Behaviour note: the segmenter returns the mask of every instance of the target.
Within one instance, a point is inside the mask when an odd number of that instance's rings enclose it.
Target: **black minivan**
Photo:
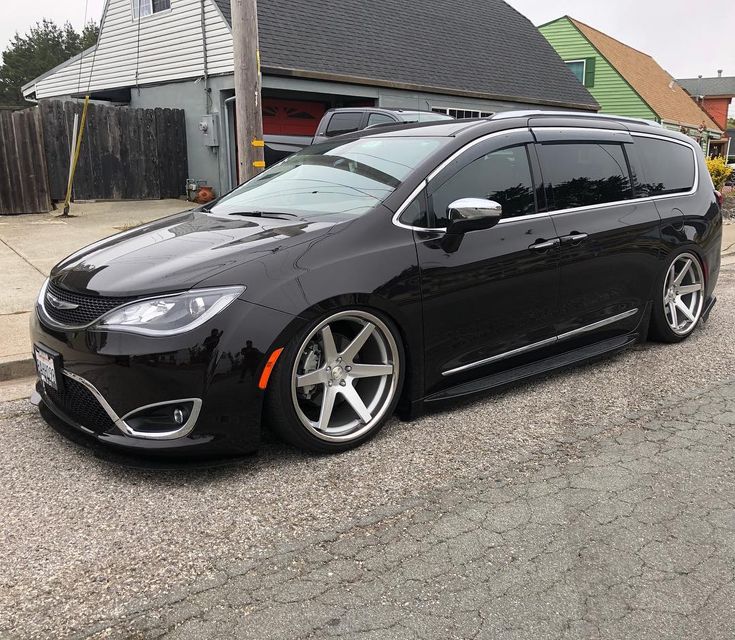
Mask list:
[[[509,112],[483,120],[388,126],[335,138],[292,155],[206,207],[168,217],[95,243],[57,264],[40,293],[30,332],[39,376],[35,398],[65,422],[97,440],[131,450],[161,453],[231,454],[256,450],[265,423],[292,444],[314,451],[337,452],[358,445],[375,434],[394,411],[408,419],[435,405],[628,347],[649,338],[672,343],[685,339],[711,311],[720,263],[722,217],[701,149],[693,139],[648,122],[589,114],[549,112]]]

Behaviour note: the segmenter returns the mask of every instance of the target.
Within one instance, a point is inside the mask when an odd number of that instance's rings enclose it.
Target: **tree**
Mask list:
[[[16,33],[10,44],[3,53],[0,68],[0,105],[21,106],[26,104],[21,92],[21,86],[93,45],[97,40],[99,29],[95,23],[89,22],[79,34],[68,21],[61,27],[51,20],[44,19],[33,26],[24,37]]]

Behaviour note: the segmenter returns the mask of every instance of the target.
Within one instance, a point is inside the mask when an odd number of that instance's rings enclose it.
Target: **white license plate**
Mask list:
[[[54,356],[34,346],[34,356],[39,377],[43,383],[57,390],[58,388],[56,366],[54,360]]]

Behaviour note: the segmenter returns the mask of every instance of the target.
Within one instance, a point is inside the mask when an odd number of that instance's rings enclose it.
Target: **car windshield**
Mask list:
[[[304,218],[327,214],[341,214],[362,215],[381,202],[400,185],[419,164],[449,139],[439,137],[370,137],[347,141],[332,141],[312,146],[289,157],[253,178],[222,198],[211,210],[213,215],[288,214]]]

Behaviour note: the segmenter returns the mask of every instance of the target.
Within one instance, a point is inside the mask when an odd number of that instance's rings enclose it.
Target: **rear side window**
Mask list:
[[[345,112],[343,113],[337,113],[333,114],[329,122],[326,132],[326,136],[334,136],[359,130],[363,114],[360,112]]]
[[[636,136],[635,141],[635,148],[642,164],[643,175],[639,176],[640,181],[637,187],[640,195],[647,196],[689,192],[694,186],[696,166],[692,150],[687,146],[663,140]]]
[[[553,211],[626,200],[633,197],[631,182],[626,157],[622,145],[613,143],[554,143],[541,145],[540,149],[543,175],[552,192]]]

